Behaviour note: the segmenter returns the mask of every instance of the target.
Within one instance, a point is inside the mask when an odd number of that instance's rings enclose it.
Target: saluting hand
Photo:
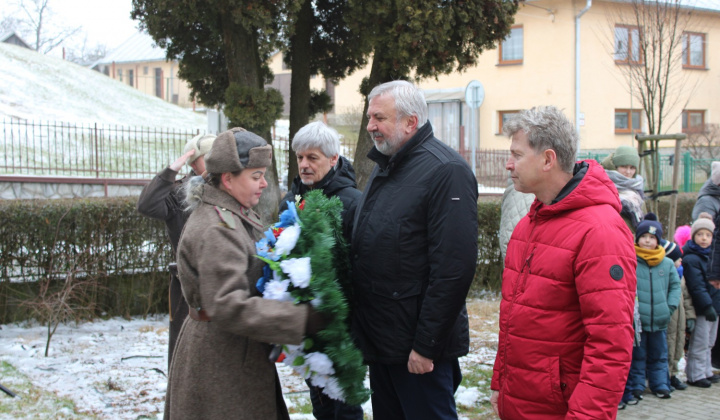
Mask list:
[[[194,156],[195,150],[191,149],[178,158],[178,159],[169,166],[170,169],[176,172],[179,172],[182,167],[193,154]]]

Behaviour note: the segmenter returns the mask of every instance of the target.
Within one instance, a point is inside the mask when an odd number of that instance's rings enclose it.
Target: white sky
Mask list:
[[[49,23],[60,25],[64,27],[82,27],[81,34],[77,35],[64,46],[71,48],[79,48],[87,35],[87,46],[93,46],[99,44],[105,44],[109,52],[119,45],[132,35],[137,30],[138,22],[131,19],[132,0],[49,0],[49,7],[52,12],[49,17]],[[21,0],[0,0],[0,18],[7,16],[24,17],[24,13],[17,7]],[[58,47],[51,55],[61,55],[62,48]],[[34,39],[25,39],[30,44]],[[33,0],[23,0],[29,3]]]

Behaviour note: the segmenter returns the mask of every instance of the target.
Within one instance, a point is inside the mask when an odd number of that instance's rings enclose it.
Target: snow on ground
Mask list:
[[[151,316],[146,319],[135,317],[129,320],[115,318],[80,324],[60,325],[51,340],[49,356],[44,357],[47,328],[36,324],[0,325],[0,359],[12,365],[37,387],[73,401],[78,412],[92,413],[103,419],[162,418],[164,399],[167,383],[168,316]],[[277,364],[288,407],[310,403],[305,382],[283,364]],[[476,387],[461,387],[455,396],[459,405],[473,406],[477,400],[486,400],[490,397],[482,394]],[[482,347],[478,352],[461,359],[461,366],[485,364],[491,367],[494,359],[494,351]],[[291,414],[293,420],[312,419],[311,414]],[[369,400],[363,407],[368,414],[372,412]],[[12,381],[6,382],[2,384],[11,388]]]
[[[53,121],[76,123],[99,123],[112,125],[137,126],[159,128],[196,129],[207,130],[207,116],[180,107],[139,91],[124,83],[112,79],[100,73],[70,62],[6,43],[0,43],[0,72],[2,79],[0,86],[0,118],[10,118],[22,120]]]

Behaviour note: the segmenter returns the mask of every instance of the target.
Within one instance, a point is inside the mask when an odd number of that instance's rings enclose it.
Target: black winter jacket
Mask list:
[[[709,255],[700,253],[695,250],[691,247],[692,241],[688,241],[683,248],[683,257],[682,261],[683,269],[683,273],[688,291],[691,296],[694,308],[697,315],[703,314],[707,307],[712,305],[717,312],[720,313],[720,291],[708,282],[707,272],[708,272]]]
[[[330,198],[337,196],[343,204],[343,211],[341,215],[343,223],[343,227],[345,238],[349,239],[353,213],[358,200],[362,193],[357,188],[354,169],[349,161],[345,157],[340,156],[335,168],[331,168],[330,170],[320,182],[312,186],[312,189],[322,189],[324,195]],[[279,208],[281,214],[288,206],[287,201],[294,202],[296,195],[304,196],[304,194],[311,190],[308,186],[302,183],[300,177],[296,176],[293,181],[290,189],[281,202]]]
[[[354,303],[352,330],[366,361],[388,364],[406,364],[411,350],[434,360],[455,358],[467,354],[469,347],[469,329],[465,300],[474,275],[477,257],[477,182],[468,165],[459,154],[435,138],[430,123],[426,123],[393,157],[387,157],[374,148],[367,156],[377,163],[357,207],[352,237],[353,289]]]

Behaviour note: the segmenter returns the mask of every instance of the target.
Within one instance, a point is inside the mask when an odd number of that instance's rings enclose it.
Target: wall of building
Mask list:
[[[569,119],[575,123],[575,17],[586,5],[586,0],[539,0],[521,4],[514,23],[523,27],[523,64],[500,65],[498,48],[487,50],[478,59],[477,65],[463,73],[455,73],[421,81],[418,85],[424,89],[451,89],[465,87],[472,80],[479,80],[485,88],[485,100],[479,111],[479,148],[500,149],[508,148],[507,138],[500,134],[499,112],[529,108],[538,105],[554,105],[563,110]],[[628,6],[606,1],[595,1],[587,13],[580,20],[580,112],[583,116],[579,129],[582,150],[611,150],[622,144],[634,144],[631,134],[615,134],[615,109],[642,109],[641,104],[629,94],[629,83],[614,60],[614,28],[616,24],[631,23]],[[676,104],[668,113],[662,133],[677,133],[681,131],[681,114],[683,109],[705,110],[705,123],[719,123],[720,105],[716,98],[720,97],[720,55],[713,53],[712,43],[720,38],[720,12],[695,12],[690,30],[706,34],[706,69],[700,70],[679,69],[672,82],[684,88],[672,92],[667,100]],[[370,64],[340,82],[335,91],[335,113],[361,112],[365,101],[358,91],[362,78],[369,75]],[[620,18],[617,11],[624,7],[626,18]],[[643,131],[647,132],[647,123],[643,116]]]
[[[166,101],[185,108],[191,108],[194,106],[193,102],[190,98],[190,86],[183,80],[179,79],[177,74],[179,67],[177,61],[157,61],[153,62],[117,63],[109,65],[109,76],[118,81],[132,86],[146,94],[159,97]],[[158,89],[156,72],[159,68],[161,83]],[[132,85],[129,75],[131,70],[133,74]]]

